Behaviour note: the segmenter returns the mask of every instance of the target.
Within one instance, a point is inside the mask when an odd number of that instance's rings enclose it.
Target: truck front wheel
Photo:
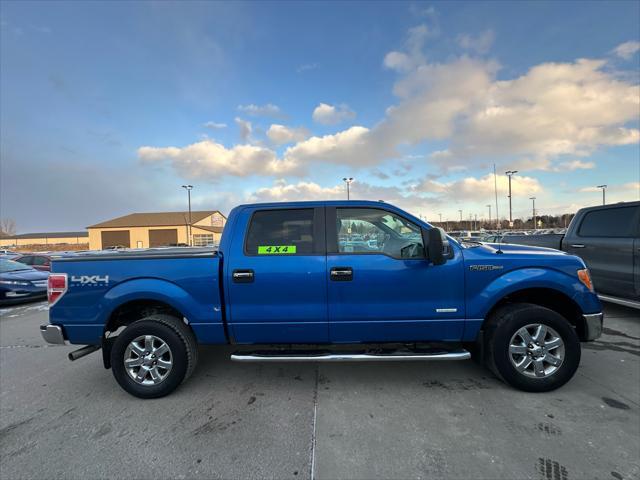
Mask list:
[[[167,395],[177,388],[192,372],[197,361],[197,346],[191,330],[179,319],[172,316],[159,314],[150,316],[134,322],[118,335],[111,351],[111,365],[115,379],[125,391],[140,398],[157,398]]]
[[[532,392],[544,392],[556,389],[568,382],[574,375],[580,362],[581,350],[579,339],[574,329],[564,317],[549,309],[537,305],[521,303],[506,305],[495,312],[489,320],[486,332],[486,360],[490,369],[499,377],[512,386],[521,390]]]

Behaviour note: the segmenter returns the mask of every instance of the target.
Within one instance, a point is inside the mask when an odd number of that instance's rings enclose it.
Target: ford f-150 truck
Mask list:
[[[526,391],[549,391],[566,383],[577,370],[581,353],[580,342],[594,340],[601,335],[603,315],[586,266],[580,258],[550,249],[507,245],[501,247],[456,241],[446,236],[443,231],[390,204],[367,201],[328,201],[240,205],[231,211],[218,250],[181,248],[87,254],[53,260],[49,281],[50,323],[40,327],[46,341],[87,345],[69,354],[72,360],[102,348],[104,365],[127,392],[142,398],[160,397],[174,391],[195,369],[199,344],[236,345],[233,361],[324,362],[336,361],[463,360],[474,356],[508,384]]]

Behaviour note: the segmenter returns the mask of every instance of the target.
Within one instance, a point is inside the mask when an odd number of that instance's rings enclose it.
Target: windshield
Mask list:
[[[11,272],[15,271],[32,270],[32,268],[21,263],[5,259],[0,259],[0,273],[4,273]]]

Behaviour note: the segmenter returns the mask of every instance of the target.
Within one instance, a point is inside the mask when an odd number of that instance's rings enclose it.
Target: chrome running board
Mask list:
[[[471,358],[471,354],[465,350],[461,349],[453,351],[440,351],[424,353],[409,352],[373,353],[363,353],[295,352],[288,353],[275,351],[273,352],[239,352],[231,354],[231,360],[241,362],[359,362],[380,361],[384,362],[389,361],[439,361],[466,360]]]
[[[640,301],[637,301],[626,299],[604,295],[598,294],[598,298],[603,301],[612,303],[625,306],[632,308],[640,309]]]

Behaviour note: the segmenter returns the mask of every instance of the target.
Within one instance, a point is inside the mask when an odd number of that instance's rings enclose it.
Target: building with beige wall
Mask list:
[[[169,212],[135,213],[92,225],[88,227],[89,246],[90,250],[98,250],[117,246],[129,248],[143,248],[182,245],[206,246],[215,244],[219,244],[221,234],[227,218],[218,211],[191,211],[191,228],[189,228],[189,212]]]
[[[0,247],[6,248],[7,247],[17,248],[34,246],[42,249],[48,246],[55,246],[68,245],[76,248],[80,246],[86,248],[89,242],[89,237],[87,231],[81,232],[52,232],[30,233],[11,235],[0,235]]]

